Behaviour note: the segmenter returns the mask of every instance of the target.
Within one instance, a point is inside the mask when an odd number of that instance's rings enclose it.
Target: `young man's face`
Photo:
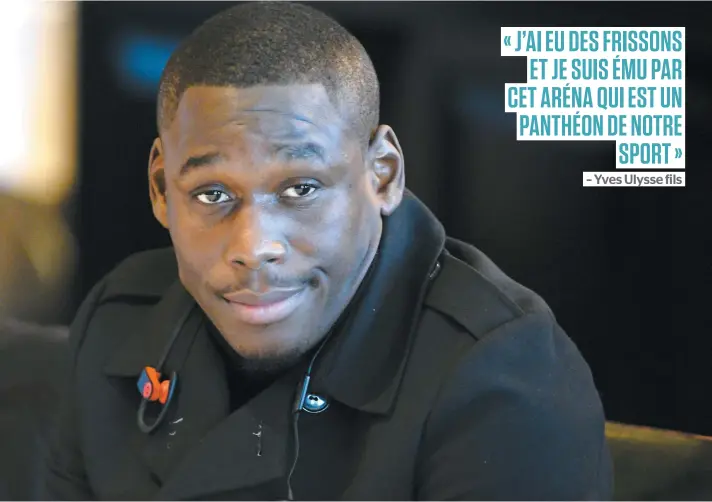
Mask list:
[[[154,144],[149,171],[154,214],[170,233],[175,248],[181,281],[225,338],[240,354],[251,359],[291,359],[315,345],[326,333],[350,299],[375,253],[381,234],[381,216],[396,208],[403,193],[402,155],[390,128],[380,128],[368,149],[354,136],[320,84],[245,88],[193,87],[184,92],[175,118]],[[163,172],[165,177],[165,195],[155,180]]]

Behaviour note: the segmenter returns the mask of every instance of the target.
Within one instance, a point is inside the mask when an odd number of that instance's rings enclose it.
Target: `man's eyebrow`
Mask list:
[[[292,112],[288,112],[281,110],[269,108],[254,107],[243,110],[246,112],[264,112],[273,113],[284,116],[288,117],[297,121],[306,123],[316,127],[316,124],[311,120],[305,116]]]
[[[206,166],[212,165],[225,158],[219,152],[212,152],[206,154],[190,157],[182,164],[180,171],[180,176],[184,175],[194,169]]]
[[[274,154],[282,154],[288,157],[289,160],[298,160],[315,159],[325,163],[327,155],[325,149],[319,144],[312,142],[306,142],[302,143],[294,143],[278,144],[274,145],[273,150]]]

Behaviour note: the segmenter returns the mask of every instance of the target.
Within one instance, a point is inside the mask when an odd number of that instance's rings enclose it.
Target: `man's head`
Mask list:
[[[360,43],[334,20],[306,6],[281,2],[245,3],[218,14],[198,28],[173,54],[163,73],[158,100],[159,138],[154,142],[149,161],[150,192],[155,216],[169,231],[176,251],[181,281],[227,340],[244,357],[265,362],[289,360],[314,346],[326,333],[348,303],[371,262],[381,238],[382,217],[391,213],[400,203],[404,187],[403,156],[394,133],[388,126],[378,126],[379,89],[374,67]]]

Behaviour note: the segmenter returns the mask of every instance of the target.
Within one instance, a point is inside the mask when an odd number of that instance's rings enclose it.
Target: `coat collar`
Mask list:
[[[369,281],[358,302],[343,320],[327,342],[324,353],[316,364],[313,389],[358,410],[378,414],[387,414],[392,408],[404,370],[411,341],[431,275],[445,243],[445,234],[442,225],[418,199],[407,193],[400,207],[388,218],[384,219],[383,234],[373,269],[369,273]]]

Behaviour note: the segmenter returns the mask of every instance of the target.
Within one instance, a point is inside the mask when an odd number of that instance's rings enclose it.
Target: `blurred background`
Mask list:
[[[450,235],[477,245],[511,276],[543,296],[590,363],[610,419],[712,435],[712,332],[708,315],[712,304],[712,252],[707,219],[711,212],[709,156],[703,152],[712,112],[712,78],[706,73],[712,57],[712,33],[705,22],[712,10],[706,3],[664,2],[551,2],[320,2],[312,4],[332,15],[358,36],[371,55],[382,83],[382,121],[394,126],[406,155],[407,184],[442,220]],[[175,45],[205,18],[228,6],[230,2],[47,2],[25,0],[2,3],[0,114],[0,315],[43,324],[67,324],[90,287],[128,254],[170,243],[167,235],[152,218],[146,178],[148,152],[155,134],[155,96],[161,71]],[[614,169],[614,142],[515,142],[515,117],[504,113],[504,83],[526,81],[525,58],[500,58],[500,26],[683,26],[687,28],[687,188],[583,189],[581,172]]]

